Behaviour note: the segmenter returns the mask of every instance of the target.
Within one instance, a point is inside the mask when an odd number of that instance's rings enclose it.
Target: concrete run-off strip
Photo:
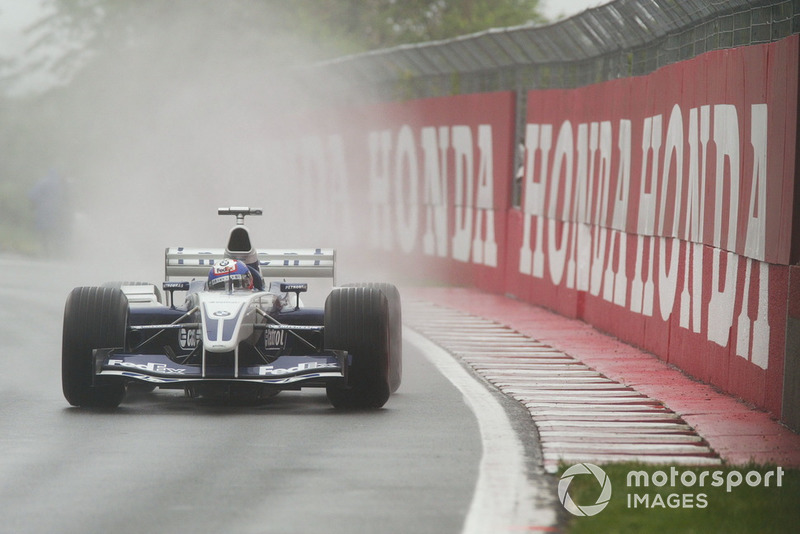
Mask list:
[[[723,462],[731,464],[770,463],[788,467],[800,467],[800,436],[774,420],[766,413],[691,378],[652,355],[599,332],[582,321],[563,317],[547,310],[498,295],[465,288],[424,288],[404,291],[405,323],[441,346],[492,385],[524,405],[531,414],[541,438],[545,468],[552,472],[560,461],[613,462],[631,460],[646,462],[707,465]]]
[[[478,323],[475,316],[421,301],[412,301],[405,304],[406,324],[463,361],[490,383],[526,406],[539,430],[545,469],[554,473],[560,461],[615,461],[632,460],[662,462],[666,457],[671,462],[704,464],[720,462],[719,457],[698,434],[675,413],[632,388],[611,380],[572,357],[509,328],[486,319]],[[577,430],[584,440],[571,439]],[[637,433],[620,433],[620,427]],[[556,407],[541,406],[547,401]]]

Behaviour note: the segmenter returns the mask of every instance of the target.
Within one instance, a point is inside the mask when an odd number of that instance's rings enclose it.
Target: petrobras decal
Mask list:
[[[304,292],[308,290],[308,283],[282,283],[280,286],[282,292],[293,292],[297,291]]]
[[[310,371],[315,371],[327,369],[332,369],[339,370],[341,366],[337,363],[328,363],[312,361],[313,362],[305,362],[292,367],[286,368],[276,367],[272,365],[262,366],[259,367],[259,376],[280,376],[305,372]]]
[[[185,281],[164,281],[162,284],[162,289],[167,290],[181,290],[185,291],[189,290],[190,286],[189,282]]]
[[[136,363],[118,359],[109,359],[107,365],[117,367],[124,367],[153,373],[164,374],[184,374],[187,369],[170,367],[163,363],[155,363],[151,362],[145,363]]]

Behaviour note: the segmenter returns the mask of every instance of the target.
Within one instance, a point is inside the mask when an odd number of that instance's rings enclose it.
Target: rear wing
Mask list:
[[[261,273],[264,278],[332,278],[335,286],[335,249],[295,249],[289,250],[270,249],[257,252]],[[165,249],[165,273],[167,282],[172,278],[206,278],[212,265],[226,258],[225,249],[202,249],[178,247]]]

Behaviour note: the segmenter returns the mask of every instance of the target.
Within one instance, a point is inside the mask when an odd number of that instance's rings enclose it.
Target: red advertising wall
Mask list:
[[[403,271],[506,294],[585,320],[600,329],[650,351],[697,377],[781,416],[788,316],[797,307],[788,308],[789,266],[798,262],[798,235],[793,234],[797,145],[798,35],[777,42],[708,53],[646,75],[566,90],[529,91],[523,145],[522,203],[518,209],[510,206],[516,152],[514,94],[510,92],[467,95],[382,104],[314,118],[311,131],[303,120],[301,141],[290,152],[312,210],[312,220],[325,220],[340,235],[355,236],[356,245],[377,251]]]
[[[793,260],[792,216],[794,197],[797,114],[798,40],[796,35],[778,43],[713,52],[659,70],[648,76],[624,79],[573,90],[531,91],[528,99],[523,209],[510,212],[507,291],[585,321],[658,355],[695,376],[780,415],[787,314],[788,266]]]
[[[313,230],[318,237],[329,229],[341,247],[341,237],[351,237],[345,245],[379,252],[383,264],[390,263],[398,270],[495,291],[502,289],[507,257],[506,227],[511,185],[509,178],[513,162],[514,92],[503,92],[380,104],[343,112],[337,109],[328,116],[315,112],[313,120],[297,121],[297,129],[286,149],[294,163],[286,174],[299,177],[309,220],[326,221]]]
[[[371,109],[371,114],[376,120],[370,125],[367,180],[373,193],[371,205],[378,208],[379,216],[373,219],[381,236],[373,240],[374,246],[401,252],[414,261],[408,268],[418,268],[421,262],[451,281],[491,290],[501,287],[506,255],[506,219],[511,185],[508,179],[513,158],[514,93],[490,93],[385,104]]]

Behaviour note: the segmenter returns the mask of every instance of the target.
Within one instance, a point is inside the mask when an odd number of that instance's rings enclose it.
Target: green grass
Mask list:
[[[777,533],[800,532],[800,470],[783,469],[781,486],[777,487],[777,466],[709,466],[705,467],[657,466],[633,463],[601,465],[612,483],[612,495],[608,506],[595,516],[587,517],[569,516],[565,532],[572,534],[593,533],[703,533]],[[601,493],[601,486],[592,474],[578,474],[569,485],[568,494],[578,506],[594,505]],[[650,482],[648,487],[636,487],[634,479],[629,482],[630,471],[645,471]],[[686,470],[695,473],[695,483],[688,488],[681,481],[681,476]],[[662,488],[653,485],[653,475],[659,471],[667,477]],[[726,490],[729,477],[732,486],[736,482],[737,472],[742,475],[741,485]],[[752,474],[750,480],[754,484],[759,476],[762,483],[751,487],[745,478],[751,471],[759,474]],[[721,487],[714,487],[713,473],[719,471]],[[772,471],[769,487],[764,487],[764,476]],[[671,469],[675,469],[675,486],[671,488]],[[692,484],[692,474],[685,474],[686,485]],[[707,472],[703,487],[698,486],[703,472]],[[559,478],[570,465],[563,465],[558,472]],[[662,480],[659,473],[654,480]]]

